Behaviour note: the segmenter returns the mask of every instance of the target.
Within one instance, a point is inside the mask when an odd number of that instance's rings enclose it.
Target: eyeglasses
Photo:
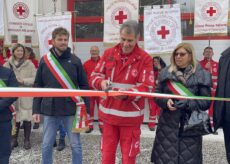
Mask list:
[[[179,53],[175,53],[174,56],[174,57],[181,56],[179,57],[183,57],[188,53],[183,53],[177,52]]]

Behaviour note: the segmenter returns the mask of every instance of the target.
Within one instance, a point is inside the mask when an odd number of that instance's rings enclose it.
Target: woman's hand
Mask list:
[[[177,109],[174,107],[174,103],[172,99],[168,99],[167,104],[168,109],[171,111],[175,111]]]
[[[23,85],[24,84],[24,80],[22,78],[18,77],[16,77],[17,80],[19,84]]]

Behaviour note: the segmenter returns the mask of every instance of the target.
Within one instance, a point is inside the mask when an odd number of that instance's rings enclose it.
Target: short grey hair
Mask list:
[[[120,28],[120,32],[124,29],[126,30],[124,31],[128,34],[135,34],[135,38],[136,37],[140,34],[140,30],[139,23],[137,21],[133,20],[129,20],[127,21],[126,21],[122,24]]]

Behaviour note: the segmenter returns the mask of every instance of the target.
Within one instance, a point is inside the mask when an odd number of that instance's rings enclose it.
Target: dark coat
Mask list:
[[[218,75],[218,79],[216,93],[216,97],[221,97],[230,98],[230,47],[224,51],[219,61],[219,65],[218,70],[219,70]],[[222,127],[224,122],[230,124],[230,102],[222,101],[215,101],[214,104],[214,114],[213,112],[214,126],[214,127],[216,131],[219,127]]]
[[[0,122],[9,121],[12,119],[12,112],[10,111],[9,106],[18,98],[0,98]],[[9,69],[2,66],[0,66],[0,79],[3,80],[7,87],[18,87],[18,82],[13,71]]]
[[[155,102],[162,108],[160,116],[154,144],[151,157],[151,161],[156,164],[202,164],[202,137],[179,137],[179,129],[180,121],[182,114],[185,110],[189,110],[191,111],[196,108],[203,110],[207,110],[210,105],[210,101],[198,100],[188,100],[186,109],[184,110],[180,110],[170,111],[167,107],[168,98],[156,98]],[[185,86],[188,89],[195,95],[210,96],[211,94],[211,75],[206,71],[202,69],[200,65],[198,65],[197,69],[188,79]],[[170,94],[172,93],[168,87],[166,83],[168,80],[177,81],[178,83],[178,80],[174,73],[169,73],[168,70],[169,67],[164,68],[159,76],[159,83],[156,89],[156,93],[163,93]]]
[[[50,116],[68,116],[75,115],[76,109],[76,103],[69,97],[41,97],[39,98],[34,98],[33,107],[33,114],[42,114]],[[65,70],[77,88],[83,89],[85,90],[89,89],[87,79],[87,77],[84,70],[80,59],[71,53],[69,48],[60,55],[62,56],[54,55],[60,64]],[[62,88],[62,87],[51,72],[48,67],[44,60],[44,58],[42,58],[39,65],[36,76],[35,81],[35,87],[42,88]],[[87,97],[83,97],[87,109],[87,113],[89,113],[89,98]],[[56,54],[54,50],[54,48],[51,49],[52,54]]]

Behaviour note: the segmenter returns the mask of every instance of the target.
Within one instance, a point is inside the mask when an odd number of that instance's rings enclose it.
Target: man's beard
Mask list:
[[[57,47],[55,47],[56,51],[59,51],[57,52],[61,54],[68,48],[63,49],[65,50],[60,49]]]

